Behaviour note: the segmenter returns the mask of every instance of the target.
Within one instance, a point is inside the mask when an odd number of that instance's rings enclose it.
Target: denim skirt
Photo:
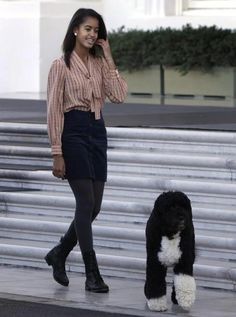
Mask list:
[[[95,115],[93,112],[89,112],[73,109],[64,114],[64,126],[62,136],[62,150],[65,163],[66,173],[65,178],[70,179],[91,179],[105,182],[107,179],[107,135],[102,113],[100,119],[95,120]]]

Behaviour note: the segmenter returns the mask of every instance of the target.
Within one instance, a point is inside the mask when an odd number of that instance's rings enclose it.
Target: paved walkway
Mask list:
[[[0,299],[0,315],[6,317],[65,317],[122,317],[130,317],[130,315],[95,311],[84,309],[68,307],[64,307],[56,305],[48,304],[43,304],[34,302],[30,302],[14,300],[4,299]]]
[[[226,107],[223,102],[219,106],[208,105],[204,106],[204,100],[197,104],[193,104],[188,100],[182,100],[175,99],[176,104],[165,104],[141,104],[135,103],[115,104],[107,103],[104,107],[103,113],[105,120],[107,126],[132,127],[156,127],[202,129],[225,130],[232,131],[236,131],[236,106]],[[46,123],[46,101],[43,99],[34,100],[28,99],[1,99],[0,95],[0,112],[1,114],[0,121],[13,122]]]
[[[133,316],[163,316],[163,313],[151,312],[147,309],[143,291],[143,282],[134,280],[115,278],[105,278],[110,287],[110,292],[107,294],[95,294],[84,291],[84,276],[77,273],[69,273],[70,283],[69,288],[61,286],[54,281],[51,276],[51,270],[45,269],[28,269],[0,266],[0,298],[4,299],[11,298],[19,301],[19,306],[21,301],[42,304],[48,304],[65,307],[72,308],[85,309],[93,311],[132,315]],[[169,309],[164,314],[168,316],[193,317],[236,317],[236,292],[203,289],[198,287],[196,301],[190,312],[183,311],[180,307],[171,304],[169,293],[168,296],[168,303]],[[1,312],[0,306],[0,317],[6,317]],[[70,313],[64,315],[70,317]]]

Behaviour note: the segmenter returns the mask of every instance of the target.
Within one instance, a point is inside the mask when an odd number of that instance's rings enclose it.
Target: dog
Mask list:
[[[187,195],[179,191],[168,191],[161,194],[156,200],[151,214],[146,225],[146,250],[147,254],[146,265],[146,278],[144,291],[149,309],[153,311],[167,311],[166,282],[167,267],[173,267],[174,279],[172,288],[171,299],[174,304],[177,304],[186,310],[189,310],[195,300],[196,285],[193,275],[193,266],[195,259],[195,236],[192,218],[192,212],[191,203]]]

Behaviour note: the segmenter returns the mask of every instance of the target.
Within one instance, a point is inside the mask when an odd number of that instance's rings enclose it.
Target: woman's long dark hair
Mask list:
[[[79,26],[84,22],[87,17],[93,17],[97,19],[99,23],[98,39],[102,39],[106,40],[107,36],[107,32],[105,24],[101,15],[96,12],[96,11],[92,9],[80,8],[74,14],[70,22],[63,43],[62,48],[64,55],[64,59],[66,64],[70,69],[70,57],[73,50],[75,46],[76,40],[76,38],[74,34],[74,29]],[[95,56],[99,55],[99,50],[101,53],[100,47],[95,47],[98,45],[94,45],[90,50],[90,53]]]

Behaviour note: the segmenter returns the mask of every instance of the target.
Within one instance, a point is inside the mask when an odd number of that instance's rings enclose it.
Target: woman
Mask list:
[[[121,78],[113,60],[107,36],[106,28],[102,17],[92,9],[79,9],[73,16],[69,25],[63,44],[63,56],[52,63],[48,79],[48,132],[52,150],[53,160],[53,176],[63,179],[67,179],[75,197],[76,207],[74,219],[65,235],[61,238],[60,243],[56,246],[46,255],[45,260],[53,269],[53,276],[56,282],[68,287],[69,281],[65,271],[65,262],[68,255],[78,241],[85,266],[86,280],[84,289],[94,292],[108,292],[109,288],[104,282],[100,274],[93,246],[92,222],[99,213],[102,201],[104,187],[107,177],[107,139],[105,126],[101,111],[106,97],[112,102],[119,103],[124,101],[127,91],[126,82]]]

